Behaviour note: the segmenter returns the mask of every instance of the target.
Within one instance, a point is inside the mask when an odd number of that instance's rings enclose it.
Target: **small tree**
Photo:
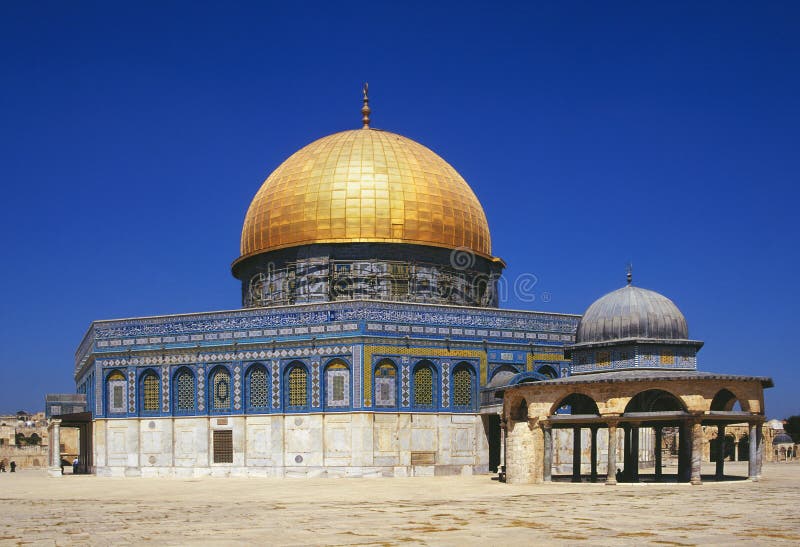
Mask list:
[[[800,415],[794,415],[787,418],[784,428],[787,434],[789,434],[795,443],[800,443]]]
[[[24,434],[20,432],[16,432],[18,433],[15,433],[15,444],[19,446],[27,444],[26,443],[26,438]]]
[[[38,434],[34,432],[26,439],[28,445],[36,446],[41,444],[41,438]]]

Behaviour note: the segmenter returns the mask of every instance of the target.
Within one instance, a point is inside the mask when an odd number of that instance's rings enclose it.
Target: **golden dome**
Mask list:
[[[322,138],[302,148],[287,159],[262,184],[247,212],[241,236],[241,256],[237,261],[259,253],[295,246],[319,243],[349,243],[360,242],[417,244],[448,248],[466,248],[491,259],[490,233],[484,212],[475,194],[455,169],[428,148],[412,140],[390,132],[364,128],[337,133]]]

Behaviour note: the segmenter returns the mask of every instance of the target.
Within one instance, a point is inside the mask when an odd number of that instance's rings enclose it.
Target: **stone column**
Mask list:
[[[631,446],[630,451],[630,463],[629,480],[632,482],[639,482],[639,423],[631,424],[630,433]]]
[[[573,463],[572,482],[581,482],[581,427],[573,427]]]
[[[60,462],[61,462],[60,449],[60,429],[61,419],[51,419],[48,425],[49,447],[49,454],[50,464],[48,470],[48,476],[53,477],[58,477],[62,476]]]
[[[591,435],[591,465],[590,480],[592,483],[597,482],[597,440],[598,426],[594,425],[590,427]]]
[[[607,467],[607,472],[606,485],[617,485],[616,476],[616,469],[617,463],[616,459],[617,445],[617,423],[612,422],[608,424],[608,444]]]
[[[500,444],[499,465],[498,474],[500,481],[505,482],[506,462],[505,454],[506,450],[506,435],[507,423],[505,418],[501,414],[499,423],[500,431]]]
[[[658,425],[654,427],[655,433],[655,444],[654,453],[655,467],[654,469],[656,482],[661,482],[662,478],[662,426]]]
[[[724,479],[724,464],[726,443],[725,434],[725,424],[718,424],[717,429],[717,448],[715,476],[715,479],[720,481]]]
[[[543,482],[551,482],[552,478],[552,426],[548,423],[542,423],[543,433],[543,444],[544,448],[543,461]]]
[[[702,485],[701,474],[703,439],[702,424],[700,418],[696,419],[692,419],[690,423],[692,439],[691,446],[691,474],[690,483],[694,485]]]
[[[624,481],[628,481],[630,477],[630,465],[631,429],[629,424],[625,424],[621,427],[623,427],[624,435],[623,458],[623,474]]]
[[[732,460],[730,461],[738,461],[738,444],[739,438],[736,436],[734,436],[733,450],[732,455]]]
[[[678,482],[688,482],[690,478],[690,472],[691,448],[692,444],[691,439],[691,431],[688,423],[685,421],[679,425],[679,437],[678,441],[679,445],[678,450]]]
[[[765,444],[763,436],[763,424],[759,423],[756,427],[757,449],[757,476],[760,480],[762,473],[762,467],[764,455],[764,444]]]
[[[756,481],[758,480],[757,443],[757,433],[758,425],[755,423],[749,423],[749,441],[748,476],[751,480]]]

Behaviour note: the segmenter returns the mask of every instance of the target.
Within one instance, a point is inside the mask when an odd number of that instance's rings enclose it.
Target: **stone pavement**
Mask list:
[[[735,481],[694,486],[686,484],[623,484],[613,487],[597,484],[505,485],[487,476],[390,479],[119,479],[84,476],[47,477],[43,471],[28,471],[0,476],[0,544],[34,543],[38,545],[109,544],[261,544],[456,545],[585,544],[608,545],[649,543],[665,545],[800,544],[800,464],[765,464],[762,482]],[[745,475],[746,461],[726,465],[727,472]],[[703,472],[713,474],[712,463]]]

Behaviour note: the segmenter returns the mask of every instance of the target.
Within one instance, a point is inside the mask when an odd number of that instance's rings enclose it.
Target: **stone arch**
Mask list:
[[[514,376],[509,383],[509,385],[515,385],[549,380],[549,378],[537,372],[529,371],[519,373]]]
[[[509,419],[516,422],[527,421],[528,417],[528,404],[526,398],[519,398],[511,403],[509,407]]]
[[[591,396],[578,392],[572,392],[561,399],[552,406],[549,412],[550,415],[559,414],[593,414],[598,415],[600,414],[598,406],[596,402]],[[568,409],[568,411],[560,411],[563,409]]]
[[[498,367],[493,370],[491,376],[488,381],[490,381],[500,374],[503,373],[509,373],[515,375],[519,373],[519,370],[515,366],[506,364]]]
[[[670,392],[662,389],[649,389],[640,392],[633,396],[626,405],[624,411],[625,413],[636,412],[642,412],[687,411],[687,407],[685,403],[681,398]]]
[[[738,402],[742,410],[749,411],[749,406],[746,400],[743,400],[736,396],[733,391],[726,388],[723,388],[716,393],[710,404],[710,411],[732,411]]]

